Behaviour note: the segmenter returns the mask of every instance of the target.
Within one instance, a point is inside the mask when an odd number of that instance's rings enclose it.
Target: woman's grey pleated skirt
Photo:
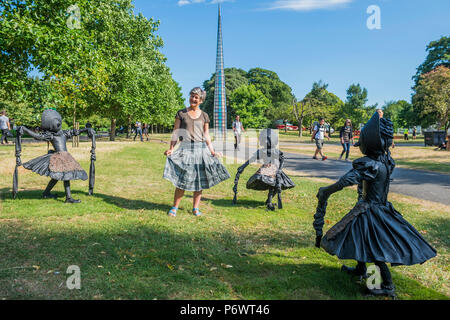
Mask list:
[[[188,191],[199,191],[210,188],[229,178],[230,175],[225,167],[218,158],[212,156],[205,142],[181,142],[179,148],[172,153],[172,155],[167,157],[163,177],[173,183],[176,188]]]

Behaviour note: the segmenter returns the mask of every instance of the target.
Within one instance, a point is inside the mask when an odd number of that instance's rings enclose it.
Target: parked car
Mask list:
[[[287,130],[291,130],[293,131],[298,130],[298,126],[296,126],[287,122],[288,123],[283,122],[285,121],[281,119],[274,121],[274,123],[275,127],[280,130],[285,130],[285,126],[287,129]]]
[[[281,130],[285,130],[285,127],[287,127],[287,130],[291,130],[296,131],[298,130],[298,126],[295,126],[291,124],[287,123],[286,125],[282,124],[284,125],[277,125],[277,129]]]

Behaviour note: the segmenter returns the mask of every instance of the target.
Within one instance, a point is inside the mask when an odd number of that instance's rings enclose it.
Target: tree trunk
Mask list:
[[[301,139],[302,135],[302,125],[303,119],[302,117],[298,120],[299,130],[299,136]]]
[[[116,125],[116,119],[112,118],[111,120],[110,135],[110,141],[115,141]]]
[[[129,116],[128,120],[127,133],[127,138],[126,136],[127,140],[130,136],[132,126],[131,123],[131,116]]]
[[[76,102],[74,102],[73,120],[73,129],[76,129]],[[78,136],[73,135],[75,136],[72,137],[72,147],[78,147],[77,140]]]

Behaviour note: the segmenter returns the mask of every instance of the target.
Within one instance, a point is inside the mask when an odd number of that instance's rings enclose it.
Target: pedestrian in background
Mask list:
[[[142,127],[141,121],[140,123],[138,120],[135,124],[136,133],[134,139],[133,138],[134,142],[136,138],[139,134],[141,142],[143,142]]]
[[[4,109],[0,114],[1,114],[0,119],[0,130],[2,134],[1,142],[2,146],[6,141],[6,144],[10,144],[7,139],[11,134],[10,132],[11,128],[9,119],[6,115],[6,111]]]
[[[241,135],[242,131],[246,132],[241,121],[240,123],[240,116],[238,115],[232,125],[233,130],[235,139],[235,143],[234,146],[235,150],[239,150],[239,146],[241,139]]]
[[[143,134],[145,138],[146,136],[146,141],[149,141],[149,126],[148,124],[144,124]]]
[[[329,141],[330,139],[327,133],[326,134],[325,122],[324,118],[319,118],[319,123],[314,126],[313,132],[311,137],[311,141],[315,140],[316,146],[315,155],[314,153],[313,159],[318,160],[317,155],[320,154],[322,158],[322,161],[326,160],[327,158],[322,152],[325,136]]]
[[[341,128],[340,132],[340,136],[341,144],[343,148],[343,150],[339,158],[339,160],[341,160],[345,152],[346,156],[345,161],[348,161],[350,148],[350,141],[352,146],[354,144],[353,137],[353,131],[352,124],[350,119],[346,119],[345,125]]]

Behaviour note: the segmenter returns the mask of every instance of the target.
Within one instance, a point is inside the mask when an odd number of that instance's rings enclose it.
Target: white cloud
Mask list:
[[[309,11],[321,9],[330,9],[343,6],[346,4],[350,3],[355,0],[276,0],[269,8],[269,10],[284,10],[305,11]]]

